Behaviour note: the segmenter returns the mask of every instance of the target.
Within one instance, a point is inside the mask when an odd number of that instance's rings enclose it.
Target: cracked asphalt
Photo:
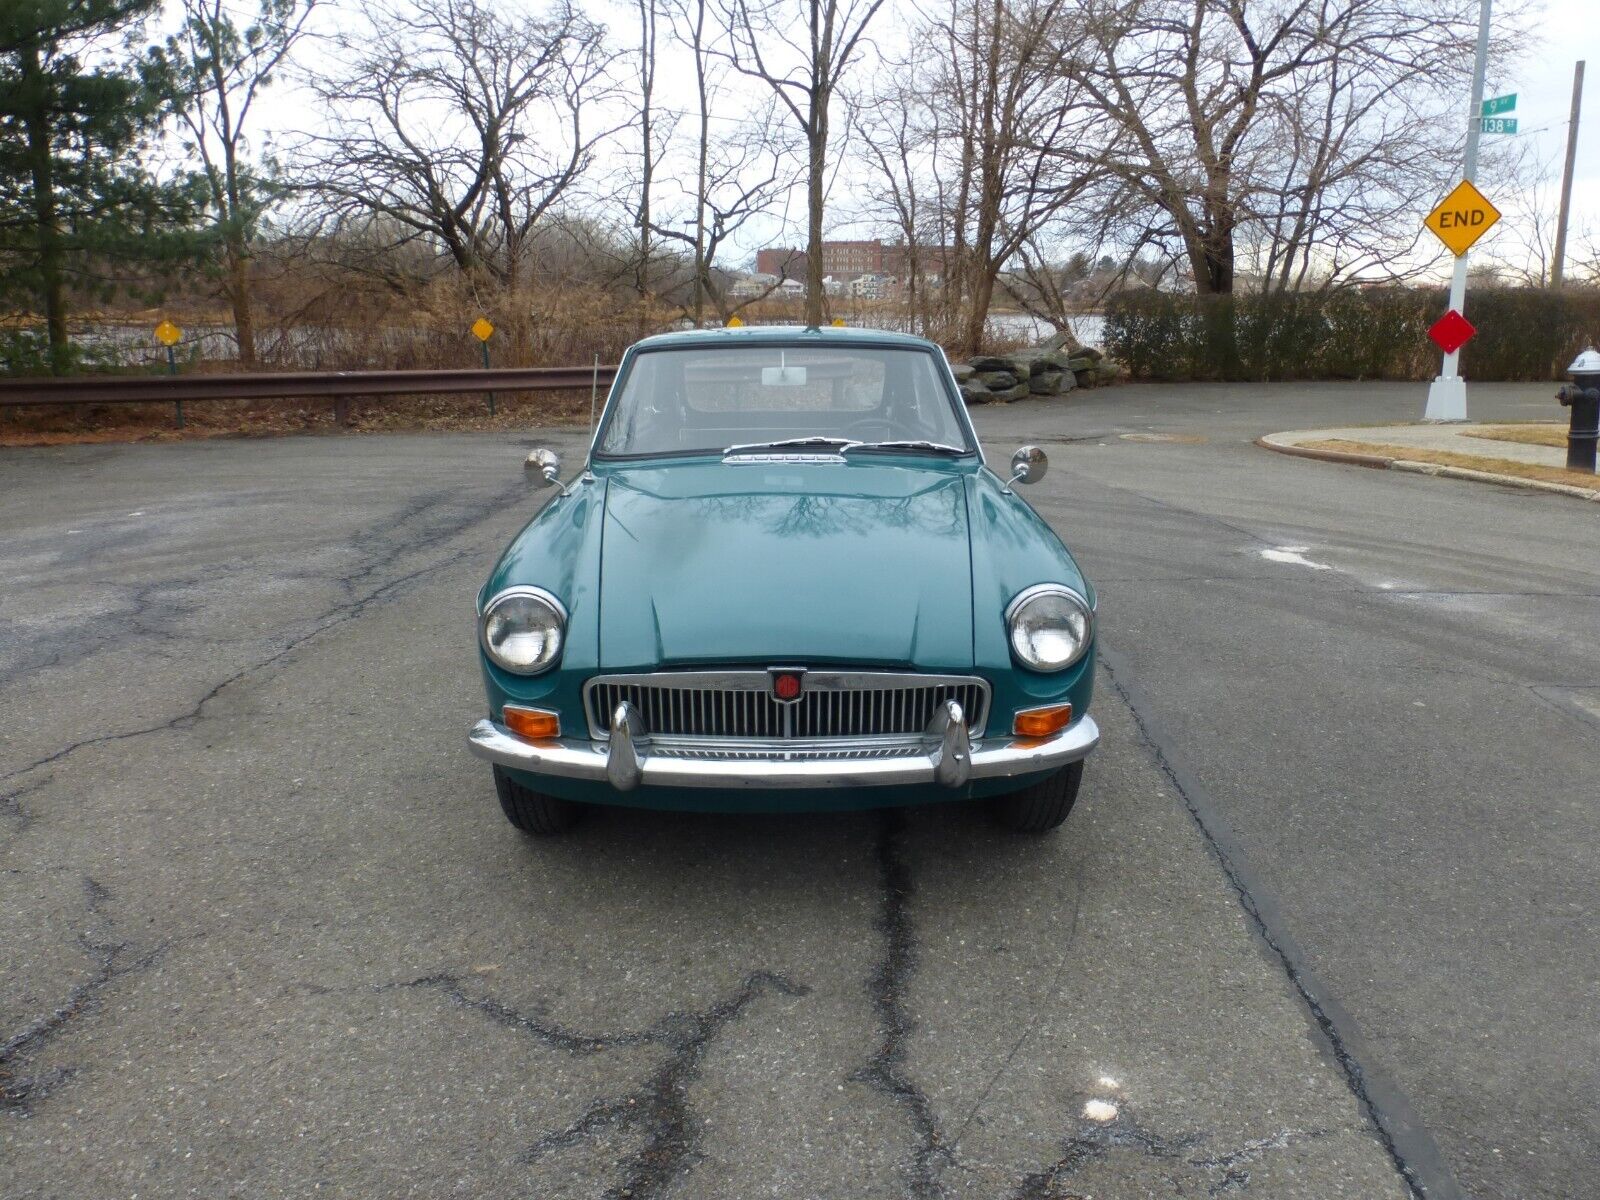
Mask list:
[[[1559,497],[1291,459],[1249,445],[1263,431],[1415,416],[1420,387],[1126,387],[978,414],[993,459],[1032,439],[1051,452],[1051,474],[1026,494],[1071,543],[1102,594],[1101,750],[1090,760],[1080,805],[1058,836],[1017,839],[958,806],[827,817],[712,817],[609,810],[559,842],[526,842],[500,816],[488,773],[461,745],[480,705],[470,599],[497,551],[543,499],[520,480],[520,455],[548,442],[576,461],[581,434],[333,437],[0,451],[0,1192],[9,1197],[233,1196],[826,1197],[1565,1197],[1587,1194],[1600,1161],[1596,770],[1600,732],[1600,547],[1591,507]],[[1478,389],[1475,417],[1552,417],[1548,389]]]

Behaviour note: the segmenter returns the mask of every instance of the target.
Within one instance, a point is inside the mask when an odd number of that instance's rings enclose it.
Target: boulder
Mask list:
[[[992,403],[995,399],[994,393],[981,380],[973,376],[960,382],[959,388],[963,401],[969,405]]]
[[[1079,353],[1069,358],[1066,363],[1066,367],[1074,372],[1092,369],[1096,366],[1096,360]]]
[[[1035,395],[1050,396],[1060,395],[1076,387],[1076,379],[1072,373],[1059,370],[1035,371],[1029,382],[1030,391]]]
[[[968,360],[970,366],[979,374],[998,372],[1008,372],[1016,374],[1017,363],[1010,357],[991,355],[980,355]]]
[[[1097,363],[1104,357],[1102,352],[1090,346],[1081,346],[1076,353],[1078,356],[1085,357]]]
[[[1007,389],[994,391],[994,400],[1001,402],[1009,402],[1028,398],[1030,394],[1030,382],[1022,381]]]
[[[1029,360],[1033,371],[1047,370],[1060,371],[1071,369],[1069,365],[1070,357],[1061,351],[1041,349],[1034,352]]]
[[[951,364],[952,372],[958,384],[963,384],[972,378],[975,373],[975,369],[970,364],[958,362]]]
[[[1074,374],[1079,387],[1091,388],[1098,385],[1098,368],[1091,367],[1075,371]]]
[[[985,370],[980,369],[975,377],[980,380],[991,390],[997,393],[1016,386],[1021,382],[1025,382],[1028,376],[1026,372],[1019,372],[1012,370],[1001,370],[997,369]]]
[[[1030,392],[1034,395],[1047,396],[1060,394],[1061,379],[1065,376],[1062,372],[1045,370],[1037,372],[1029,380]]]

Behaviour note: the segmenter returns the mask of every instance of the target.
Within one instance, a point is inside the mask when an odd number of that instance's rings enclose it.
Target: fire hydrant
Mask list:
[[[1600,434],[1600,352],[1591,346],[1580,353],[1568,369],[1572,383],[1561,387],[1556,394],[1560,403],[1571,408],[1566,469],[1596,473],[1596,447]]]

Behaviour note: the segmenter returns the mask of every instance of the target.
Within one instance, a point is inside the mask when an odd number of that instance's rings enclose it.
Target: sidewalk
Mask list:
[[[1544,490],[1600,502],[1600,477],[1566,470],[1565,427],[1556,424],[1520,425],[1462,423],[1343,427],[1270,434],[1258,439],[1257,445],[1279,452],[1319,459]],[[1555,437],[1559,447],[1494,437],[1498,434]]]

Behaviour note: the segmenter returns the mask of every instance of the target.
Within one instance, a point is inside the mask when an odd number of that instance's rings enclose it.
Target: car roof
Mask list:
[[[658,334],[635,343],[632,349],[639,350],[699,346],[777,343],[832,345],[891,345],[914,349],[939,351],[939,346],[925,339],[888,330],[843,327],[761,326],[743,326],[732,328],[697,329]]]

